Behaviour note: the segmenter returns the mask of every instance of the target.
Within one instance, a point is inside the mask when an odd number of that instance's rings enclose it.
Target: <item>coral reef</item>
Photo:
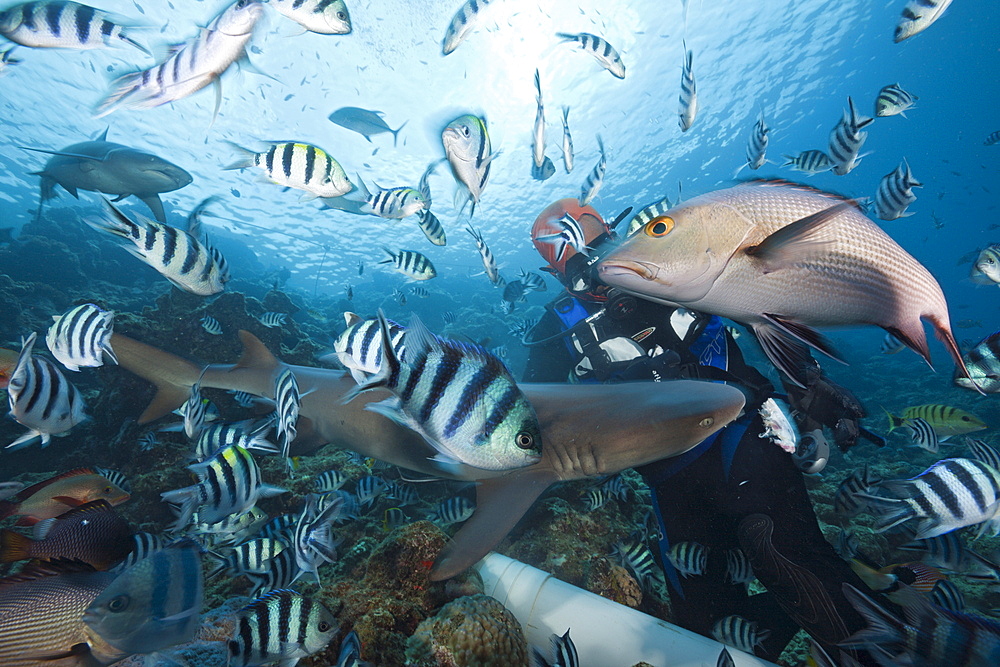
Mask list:
[[[460,598],[446,605],[433,617],[422,622],[408,642],[406,654],[407,662],[415,667],[527,667],[528,653],[523,631],[516,618],[498,601],[486,595],[474,595]]]

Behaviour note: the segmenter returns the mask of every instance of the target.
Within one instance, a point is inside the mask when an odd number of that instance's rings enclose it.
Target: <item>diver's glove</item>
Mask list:
[[[802,376],[805,381],[805,388],[785,383],[790,405],[794,409],[801,432],[808,432],[825,426],[831,429],[835,442],[840,449],[845,452],[856,444],[859,437],[865,437],[881,447],[885,441],[861,427],[860,420],[867,416],[867,412],[859,400],[847,389],[833,382],[823,374],[819,365],[814,361],[802,370]]]

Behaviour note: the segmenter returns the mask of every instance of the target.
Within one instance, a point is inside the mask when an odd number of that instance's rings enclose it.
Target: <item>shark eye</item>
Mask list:
[[[533,437],[529,433],[525,432],[521,432],[517,434],[515,442],[518,447],[522,449],[530,449],[533,445]]]
[[[699,426],[705,428],[709,427],[713,425],[715,421],[713,417],[706,417],[699,422]]]
[[[673,229],[675,224],[672,218],[666,216],[662,216],[653,219],[646,224],[644,231],[647,236],[656,237],[661,237],[667,234]]]

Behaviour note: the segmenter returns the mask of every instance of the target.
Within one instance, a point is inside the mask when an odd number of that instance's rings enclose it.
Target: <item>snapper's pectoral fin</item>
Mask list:
[[[812,363],[808,353],[808,346],[815,349],[835,360],[847,364],[838,355],[832,345],[817,331],[806,325],[772,314],[763,313],[766,322],[751,326],[766,355],[773,364],[798,386],[803,386],[802,370]]]
[[[137,194],[135,196],[145,203],[151,210],[156,220],[162,223],[166,223],[165,215],[163,206],[158,194],[154,194],[143,196]]]
[[[762,270],[765,274],[807,260],[818,252],[822,252],[825,246],[833,242],[834,238],[825,236],[824,226],[845,210],[856,208],[856,203],[848,201],[841,203],[798,220],[777,230],[758,244],[745,249],[746,254],[758,260],[763,264]]]
[[[499,543],[523,516],[535,501],[549,486],[557,481],[557,475],[550,469],[538,470],[528,467],[503,476],[480,481],[476,488],[477,499],[475,512],[439,554],[429,576],[432,581],[441,581],[457,575],[476,563]]]

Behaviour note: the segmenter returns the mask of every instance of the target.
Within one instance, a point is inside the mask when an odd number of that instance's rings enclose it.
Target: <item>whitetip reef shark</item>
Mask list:
[[[725,384],[688,380],[601,385],[579,384],[518,384],[536,410],[542,432],[542,460],[525,468],[499,472],[467,467],[445,469],[430,459],[437,453],[419,434],[365,408],[367,404],[386,398],[386,390],[371,390],[344,405],[340,402],[356,382],[344,371],[290,365],[279,361],[252,333],[240,331],[244,352],[237,364],[203,366],[116,333],[110,340],[121,366],[156,385],[158,391],[139,419],[139,424],[151,421],[178,407],[188,398],[190,387],[200,379],[200,387],[244,391],[273,401],[276,378],[287,368],[293,371],[302,397],[295,448],[305,450],[327,442],[397,466],[433,476],[476,481],[476,511],[441,552],[430,571],[431,580],[446,580],[469,568],[496,546],[523,516],[539,496],[553,483],[606,475],[685,452],[738,417],[746,402],[742,391]]]

